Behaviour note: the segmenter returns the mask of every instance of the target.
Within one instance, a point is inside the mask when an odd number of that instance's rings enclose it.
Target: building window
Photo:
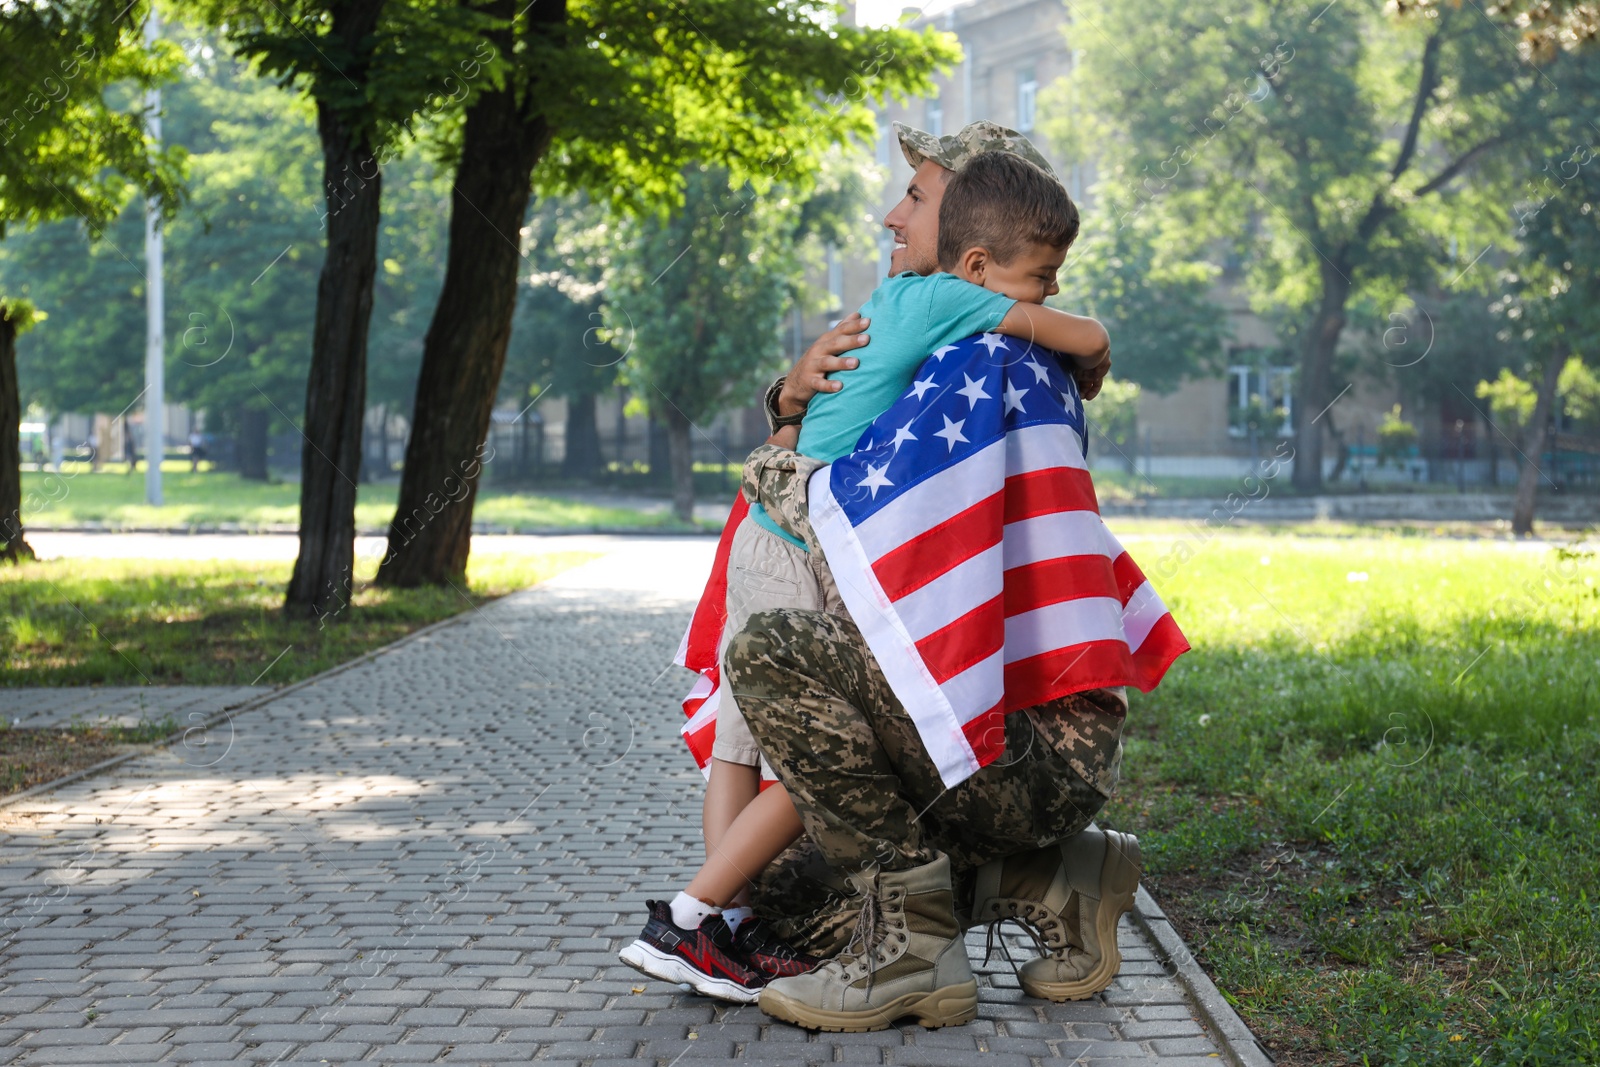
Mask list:
[[[1017,79],[1017,129],[1022,132],[1029,132],[1033,130],[1035,121],[1037,90],[1038,86],[1033,66],[1019,68]]]
[[[936,97],[928,101],[926,107],[926,131],[936,136],[943,136],[943,111],[941,99]]]
[[[1270,365],[1266,358],[1271,354],[1263,350],[1235,350],[1234,358],[1258,356],[1260,361],[1232,364],[1227,370],[1229,389],[1229,434],[1238,437],[1249,436],[1252,431],[1260,435],[1290,436],[1293,432],[1292,391],[1294,368]]]

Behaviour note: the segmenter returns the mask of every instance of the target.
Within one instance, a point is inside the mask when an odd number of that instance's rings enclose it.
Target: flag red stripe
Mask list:
[[[936,682],[940,684],[998,652],[1003,646],[1005,633],[1003,597],[996,596],[916,642],[916,649]]]
[[[717,666],[717,649],[726,618],[727,564],[735,531],[748,514],[749,506],[741,492],[736,497],[724,526],[706,587],[693,615],[685,642],[685,653],[682,665],[692,670],[703,671]]]
[[[1090,511],[1098,513],[1098,505],[1089,472],[1085,469],[1069,467],[1051,467],[1011,475],[1005,479],[1005,507],[1004,522],[1008,524],[1041,515],[1065,511]]]
[[[1130,673],[1130,659],[1126,643],[1116,640],[1098,640],[1061,648],[1006,664],[1004,671],[1005,706],[1008,712],[1031,707],[1065,695],[1090,689],[1124,684]]]
[[[873,562],[872,567],[885,594],[892,600],[897,600],[929,583],[968,559],[998,544],[1002,534],[1003,494],[1001,490],[904,543]]]
[[[963,734],[981,766],[986,766],[1001,755],[1005,748],[1005,731],[1004,708],[998,704],[962,725]]]
[[[1132,595],[1145,583],[1145,577],[1140,569],[1128,553],[1125,551],[1113,561],[1113,567],[1120,592],[1120,598],[1125,607]]]
[[[1145,693],[1156,687],[1177,657],[1192,648],[1169,612],[1160,617],[1132,656],[1133,675],[1127,683]]]
[[[1088,597],[1119,597],[1124,605],[1132,591],[1121,593],[1111,560],[1102,554],[1087,554],[1046,559],[1007,570],[1004,575],[1004,613],[1007,618],[1056,603]]]

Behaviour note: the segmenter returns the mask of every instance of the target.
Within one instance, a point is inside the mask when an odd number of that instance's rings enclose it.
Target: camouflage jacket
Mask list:
[[[824,558],[809,521],[807,483],[811,474],[826,465],[821,461],[775,445],[763,444],[755,449],[747,459],[742,472],[741,488],[746,500],[753,504],[760,503],[776,524],[805,543],[808,550],[818,559]]]

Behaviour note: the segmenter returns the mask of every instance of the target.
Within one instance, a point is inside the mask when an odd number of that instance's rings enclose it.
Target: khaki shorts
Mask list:
[[[830,571],[804,550],[746,517],[735,532],[728,560],[726,609],[727,617],[718,650],[719,662],[731,640],[753,614],[776,609],[814,610],[847,617]],[[764,776],[774,777],[726,685],[717,710],[715,739],[712,750],[713,758],[749,766],[761,764]]]

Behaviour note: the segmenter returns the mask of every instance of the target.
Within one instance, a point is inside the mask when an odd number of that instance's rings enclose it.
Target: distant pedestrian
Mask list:
[[[206,457],[205,440],[204,435],[195,429],[189,433],[189,442],[192,473],[197,471],[199,463]]]

